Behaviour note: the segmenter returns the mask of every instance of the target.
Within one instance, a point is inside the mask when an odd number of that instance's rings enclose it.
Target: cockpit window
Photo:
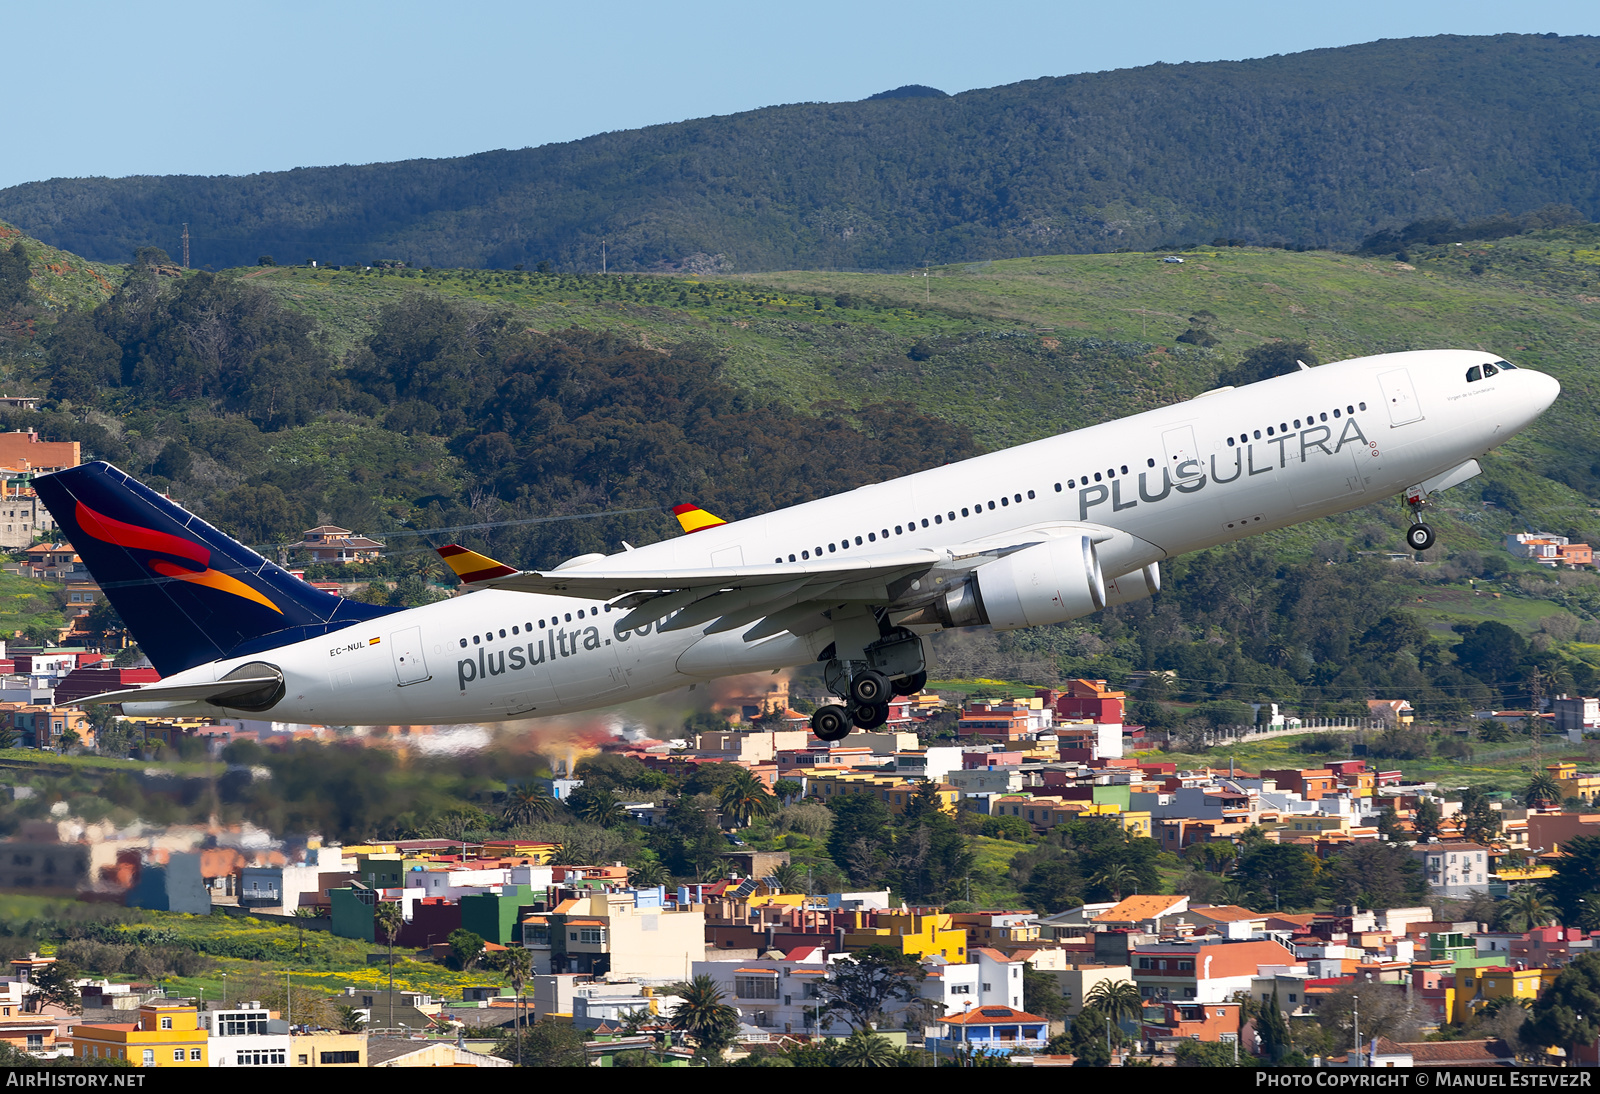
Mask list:
[[[1467,371],[1466,378],[1467,382],[1473,382],[1483,379],[1482,367],[1474,365]]]
[[[1489,378],[1497,375],[1499,370],[1492,364],[1485,364],[1483,370],[1484,378]]]
[[[1504,360],[1498,360],[1493,362],[1493,366],[1503,371],[1506,370],[1514,370],[1518,367]]]

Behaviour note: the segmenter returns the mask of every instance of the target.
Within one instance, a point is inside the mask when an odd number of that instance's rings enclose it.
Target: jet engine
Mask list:
[[[1103,608],[1150,597],[1160,590],[1159,568],[1156,563],[1109,581],[1103,575],[1093,539],[1085,535],[1051,539],[980,567],[913,616],[899,620],[905,624],[939,623],[948,628],[989,624],[999,631],[1057,623],[1087,616]]]

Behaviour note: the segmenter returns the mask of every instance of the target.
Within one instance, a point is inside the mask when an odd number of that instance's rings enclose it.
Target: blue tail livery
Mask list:
[[[155,668],[165,676],[224,657],[238,656],[309,638],[396,611],[347,599],[317,590],[108,463],[94,462],[34,480],[37,493]]]

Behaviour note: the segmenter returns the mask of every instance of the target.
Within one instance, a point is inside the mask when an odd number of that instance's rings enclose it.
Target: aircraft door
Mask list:
[[[716,567],[738,568],[743,566],[742,547],[736,545],[713,551],[711,555],[711,566]]]
[[[1172,477],[1177,478],[1177,469],[1186,461],[1199,460],[1198,451],[1192,426],[1186,425],[1164,431],[1162,437],[1166,460],[1167,471]]]
[[[392,655],[396,672],[398,686],[405,686],[431,679],[424,660],[421,632],[419,626],[392,633],[390,639]]]
[[[1399,426],[1422,420],[1424,416],[1412,381],[1407,370],[1397,369],[1380,374],[1378,379],[1389,413],[1392,426]]]

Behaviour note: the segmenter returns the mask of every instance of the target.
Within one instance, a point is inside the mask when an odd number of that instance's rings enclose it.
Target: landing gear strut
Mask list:
[[[820,739],[831,742],[844,739],[852,726],[866,730],[877,729],[888,722],[890,698],[914,694],[925,686],[927,679],[922,641],[915,633],[903,628],[893,628],[862,650],[865,660],[831,658],[824,667],[824,680],[829,690],[843,702],[822,706],[811,716],[811,732]]]
[[[1413,522],[1407,530],[1405,538],[1409,548],[1416,552],[1422,552],[1434,545],[1435,534],[1432,528],[1420,519],[1428,504],[1426,493],[1419,484],[1410,488],[1404,493],[1404,503],[1410,512]]]

